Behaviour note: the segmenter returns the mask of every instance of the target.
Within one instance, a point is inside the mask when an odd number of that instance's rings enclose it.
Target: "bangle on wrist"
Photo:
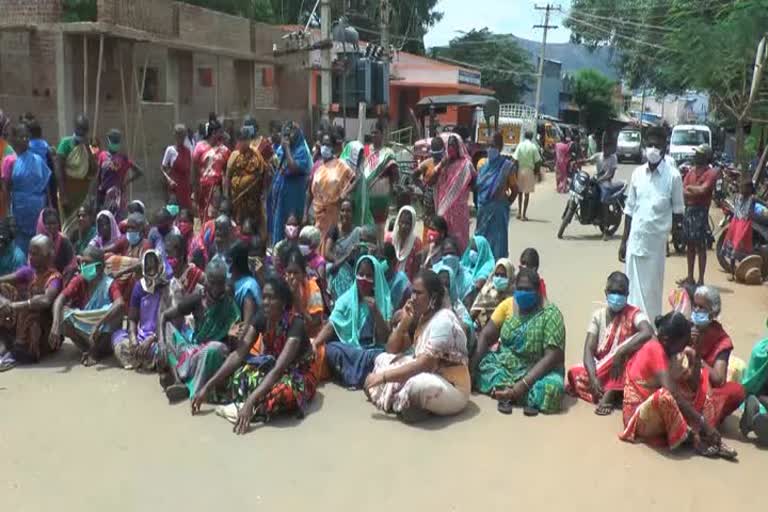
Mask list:
[[[530,386],[527,381],[525,377],[524,377],[521,379],[523,384],[526,386],[527,390],[531,391],[530,390]]]

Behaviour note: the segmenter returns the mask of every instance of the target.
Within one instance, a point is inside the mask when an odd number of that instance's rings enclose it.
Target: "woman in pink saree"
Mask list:
[[[472,184],[476,173],[465,145],[457,135],[451,134],[440,134],[446,143],[446,157],[439,163],[435,173],[435,201],[436,213],[447,221],[449,233],[456,239],[460,246],[459,251],[465,251],[469,238],[469,229],[470,211],[468,202]]]
[[[569,138],[566,138],[565,141],[558,142],[555,146],[556,174],[557,191],[560,193],[568,193],[568,171],[570,160],[570,151],[571,143]]]

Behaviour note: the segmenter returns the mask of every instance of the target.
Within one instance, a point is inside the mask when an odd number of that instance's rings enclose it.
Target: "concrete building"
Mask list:
[[[127,150],[147,171],[146,178],[136,183],[135,193],[153,205],[163,201],[162,182],[159,165],[164,147],[171,141],[173,124],[182,122],[195,127],[213,111],[237,124],[246,113],[253,113],[265,130],[270,120],[295,119],[307,123],[307,95],[291,95],[292,88],[278,86],[294,79],[298,57],[285,57],[277,65],[272,55],[272,45],[282,34],[279,28],[169,0],[98,0],[95,16],[83,21],[63,22],[71,17],[61,0],[0,0],[0,107],[14,117],[30,111],[41,120],[45,137],[53,142],[72,131],[74,116],[83,111],[90,117],[95,136],[101,137],[111,128],[122,129]]]
[[[539,111],[541,115],[551,116],[557,118],[560,114],[563,71],[563,66],[561,62],[544,58],[543,75]],[[536,79],[534,76],[530,82],[530,88],[524,96],[523,103],[535,107],[536,89]],[[537,70],[539,59],[537,58],[534,64]]]
[[[656,97],[651,90],[646,92],[644,104],[641,91],[635,91],[632,96],[629,110],[640,113],[642,104],[644,107],[644,117],[651,114],[661,122],[666,122],[670,127],[678,124],[705,123],[709,114],[709,95],[692,91],[682,95],[668,95],[661,97]]]

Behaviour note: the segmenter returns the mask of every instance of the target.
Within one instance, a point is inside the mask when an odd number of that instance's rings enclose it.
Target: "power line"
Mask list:
[[[595,25],[584,20],[571,16],[570,19],[580,25],[603,32],[613,37],[617,37],[626,40],[642,45],[671,52],[676,52],[678,51],[667,47],[647,42],[637,38],[620,33],[615,29],[609,29]]]
[[[537,76],[537,73],[523,71],[512,69],[501,69],[490,66],[480,66],[462,61],[436,55],[436,60],[444,61],[467,67],[471,69],[487,70],[500,73],[523,76]]]
[[[576,9],[573,9],[566,15],[570,17],[573,13],[579,16],[583,16],[592,19],[603,21],[608,21],[637,27],[670,32],[678,31],[678,28],[663,27],[655,25],[620,19],[616,19],[603,16],[594,15],[587,12]]]

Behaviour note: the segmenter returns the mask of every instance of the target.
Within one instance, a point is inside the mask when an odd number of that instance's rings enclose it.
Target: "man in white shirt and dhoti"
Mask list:
[[[650,131],[646,137],[646,149],[647,163],[635,169],[631,177],[625,209],[625,227],[619,251],[619,259],[626,262],[626,273],[630,280],[630,293],[628,302],[644,311],[653,324],[655,317],[662,313],[663,289],[667,239],[672,228],[674,216],[682,217],[684,210],[682,179],[671,158],[665,158],[666,146],[666,133],[661,129]]]

